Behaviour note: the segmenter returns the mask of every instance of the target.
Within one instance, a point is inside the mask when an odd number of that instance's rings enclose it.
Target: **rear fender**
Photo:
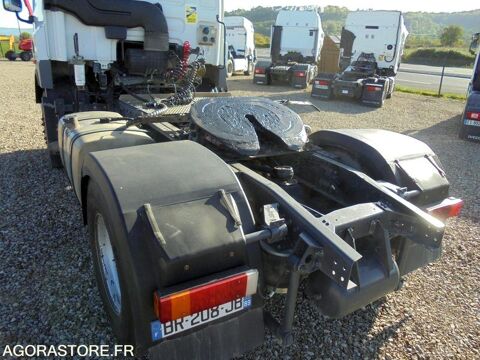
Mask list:
[[[152,302],[154,290],[165,291],[180,284],[184,285],[209,276],[251,266],[257,268],[261,265],[250,263],[244,232],[252,232],[254,225],[249,206],[242,189],[233,172],[221,159],[201,145],[190,141],[159,143],[93,152],[88,155],[82,169],[85,178],[98,184],[109,204],[116,220],[112,227],[120,244],[119,253],[127,267],[125,271],[132,308],[137,349],[146,349],[152,345],[150,323],[155,320]],[[222,203],[220,189],[233,198],[241,221],[241,226]],[[152,211],[147,211],[146,203]]]
[[[449,184],[441,163],[437,156],[425,143],[408,136],[384,130],[374,129],[339,129],[337,130],[324,130],[316,132],[310,136],[311,143],[332,151],[337,155],[342,162],[348,159],[347,163],[378,181],[384,181],[395,185],[408,191],[416,191],[416,196],[410,200],[418,205],[427,205],[437,203],[448,197],[449,189]]]

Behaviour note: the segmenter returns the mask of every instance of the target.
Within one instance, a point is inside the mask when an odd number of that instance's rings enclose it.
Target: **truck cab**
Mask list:
[[[52,166],[61,167],[58,149],[57,128],[58,119],[69,112],[87,110],[112,110],[112,105],[121,93],[128,93],[130,88],[149,84],[151,92],[172,93],[179,85],[172,82],[172,77],[181,80],[188,64],[195,59],[200,59],[194,82],[199,84],[198,91],[222,91],[227,89],[224,52],[223,0],[163,1],[160,6],[157,1],[132,1],[112,2],[104,0],[94,2],[90,1],[39,0],[34,3],[32,18],[34,27],[36,95],[37,102],[42,104],[43,120]],[[73,85],[76,92],[65,91]],[[92,92],[96,100],[92,103]]]
[[[256,60],[256,53],[254,37],[254,28],[252,22],[244,17],[236,16],[232,16],[228,17],[225,17],[224,21],[226,26],[226,38],[228,46],[227,76],[231,76],[233,73],[242,72],[246,75],[250,75],[253,71]]]
[[[293,87],[306,88],[317,74],[317,63],[320,59],[320,54],[324,39],[324,33],[322,27],[320,16],[316,9],[296,9],[292,10],[280,10],[271,31],[271,43],[270,48],[271,62],[258,64],[255,70],[254,84],[271,84],[273,80],[286,81]]]
[[[312,96],[327,99],[334,97],[343,97],[357,99],[367,105],[382,107],[385,99],[391,97],[394,90],[395,78],[399,68],[408,32],[405,26],[403,16],[400,11],[369,11],[354,11],[349,13],[342,31],[340,47],[340,66],[341,72],[336,74],[319,74],[313,85]]]

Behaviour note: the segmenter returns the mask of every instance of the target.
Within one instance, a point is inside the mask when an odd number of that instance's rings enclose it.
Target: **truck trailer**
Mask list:
[[[228,47],[227,76],[229,76],[240,71],[246,75],[252,75],[254,68],[256,59],[256,55],[254,35],[254,28],[252,22],[244,17],[235,16],[224,17],[224,21],[226,26],[226,35]]]
[[[260,61],[256,64],[253,82],[256,84],[271,85],[273,81],[281,81],[289,83],[292,87],[305,88],[310,84],[317,74],[317,63],[320,58],[320,54],[324,39],[324,33],[322,27],[320,16],[316,10],[292,9],[294,10],[280,10],[271,31],[271,38],[270,51],[271,61]]]
[[[395,87],[395,77],[399,68],[404,47],[408,32],[404,24],[402,13],[398,11],[370,11],[353,11],[348,14],[345,25],[342,31],[340,47],[340,66],[341,72],[334,74],[320,73],[314,81],[312,89],[312,96],[327,100],[334,98],[347,98],[358,99],[364,104],[379,107],[383,106],[384,100],[391,97]]]
[[[285,345],[292,345],[296,299],[301,288],[323,315],[339,319],[400,288],[405,275],[440,258],[446,217],[458,215],[463,201],[449,196],[449,184],[439,158],[426,144],[407,136],[383,130],[325,130],[312,133],[293,110],[270,99],[254,97],[236,98],[220,90],[227,77],[221,66],[224,58],[223,2],[218,0],[180,2],[173,0],[159,3],[133,0],[46,0],[37,2],[27,21],[34,24],[37,102],[42,105],[47,143],[54,167],[62,165],[78,199],[88,233],[95,276],[107,316],[119,343],[134,344],[137,356],[147,353],[154,359],[226,359],[240,355],[264,343],[266,327]],[[279,319],[274,318],[264,307],[276,293],[287,298]],[[20,13],[22,0],[3,0],[5,10]],[[204,42],[205,28],[214,38]]]
[[[480,141],[480,33],[476,33],[472,37],[470,48],[470,52],[477,55],[474,65],[473,74],[467,90],[467,99],[465,108],[462,117],[462,121],[459,134],[460,138],[469,140]]]

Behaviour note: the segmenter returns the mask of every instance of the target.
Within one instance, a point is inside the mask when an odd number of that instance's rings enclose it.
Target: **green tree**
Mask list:
[[[31,38],[31,34],[28,32],[22,32],[20,35],[20,40],[29,39]]]
[[[464,29],[461,27],[457,25],[451,25],[449,26],[444,28],[440,36],[441,44],[444,46],[454,46],[459,44],[464,35]]]

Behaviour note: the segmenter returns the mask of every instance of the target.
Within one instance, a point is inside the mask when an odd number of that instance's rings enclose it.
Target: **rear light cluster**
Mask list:
[[[366,88],[367,91],[372,92],[378,91],[382,91],[382,86],[378,85],[367,85]]]
[[[300,71],[296,70],[298,71],[294,71],[294,76],[297,77],[305,77],[306,75],[305,71]]]
[[[462,209],[464,204],[463,200],[451,197],[446,199],[439,204],[431,207],[426,210],[431,215],[442,220],[444,220],[450,217],[454,217],[459,215]]]
[[[314,82],[316,85],[327,86],[329,85],[329,81],[325,80],[315,80],[315,82]]]
[[[255,294],[257,289],[258,279],[258,270],[250,270],[245,272],[194,287],[162,297],[157,290],[154,294],[154,310],[157,317],[161,323],[165,323],[191,315],[229,302],[238,299]]]
[[[264,74],[266,73],[265,68],[255,68],[255,74]]]
[[[480,112],[466,112],[466,118],[470,120],[480,121]]]

